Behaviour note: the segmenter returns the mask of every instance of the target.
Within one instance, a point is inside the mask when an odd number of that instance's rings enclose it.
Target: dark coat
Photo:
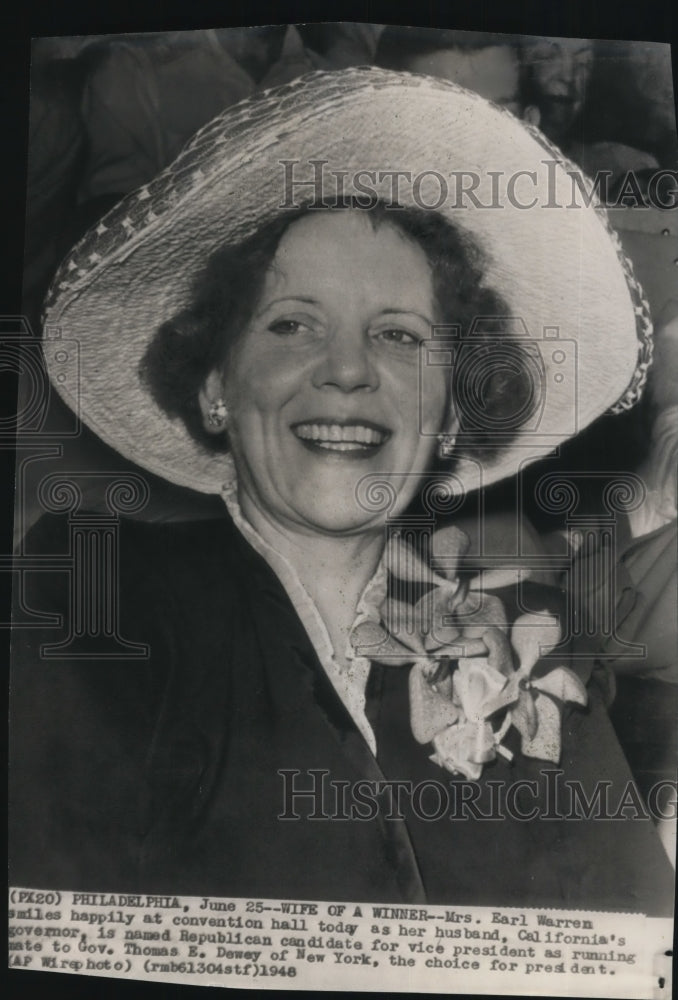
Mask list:
[[[272,571],[226,518],[170,525],[121,522],[119,626],[123,639],[151,647],[147,659],[45,659],[39,648],[64,639],[64,629],[17,628],[13,648],[11,770],[11,885],[75,890],[366,901],[574,907],[668,913],[673,876],[650,820],[483,819],[448,808],[440,819],[419,819],[404,801],[402,816],[383,792],[372,818],[348,818],[356,781],[394,779],[429,783],[419,806],[430,815],[436,811],[436,782],[449,790],[451,803],[473,794],[473,787],[434,765],[410,734],[406,670],[374,666],[368,686],[368,711],[380,748],[377,762],[324,672],[285,591]],[[561,765],[566,777],[580,780],[589,797],[598,778],[611,782],[616,799],[631,778],[594,686],[588,709],[566,710]],[[513,764],[500,759],[486,769],[480,786],[484,797],[493,782],[538,781],[539,795],[519,793],[516,806],[527,813],[537,802],[548,812],[548,765],[516,755]],[[68,575],[64,569],[30,573],[22,601],[34,611],[67,613]],[[68,551],[67,525],[59,517],[46,517],[28,539],[27,548],[44,554]],[[285,789],[305,790],[325,780],[325,799],[285,796]],[[348,782],[348,807],[336,799],[337,783]],[[548,599],[544,587],[532,607],[543,607]],[[479,799],[476,807],[487,815],[487,799]]]

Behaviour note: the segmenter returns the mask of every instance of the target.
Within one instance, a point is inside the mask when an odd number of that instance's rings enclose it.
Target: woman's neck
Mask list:
[[[243,515],[264,541],[291,564],[304,588],[314,602],[328,630],[337,659],[343,663],[346,642],[355,618],[358,601],[377,568],[384,546],[383,528],[378,527],[360,534],[335,536],[313,532],[274,520],[243,490],[239,490],[239,502]]]

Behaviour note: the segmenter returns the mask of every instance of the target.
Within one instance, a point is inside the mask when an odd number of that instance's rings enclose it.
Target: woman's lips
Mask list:
[[[296,437],[307,447],[315,451],[319,450],[326,452],[353,457],[366,457],[372,454],[385,443],[390,436],[388,429],[368,421],[336,421],[321,419],[295,423],[291,428]]]

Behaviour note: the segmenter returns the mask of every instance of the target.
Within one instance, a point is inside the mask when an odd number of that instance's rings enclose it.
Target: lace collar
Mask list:
[[[326,625],[315,603],[302,584],[293,565],[260,535],[243,514],[237,496],[237,474],[232,457],[228,456],[228,477],[222,485],[221,496],[235,525],[255,551],[265,559],[284,587],[304,627],[326,673],[372,751],[376,756],[376,736],[365,714],[365,692],[370,666],[370,660],[356,651],[352,642],[348,639],[344,653],[345,665],[338,660]],[[386,594],[387,576],[383,558],[363,591],[358,602],[351,633],[373,617],[373,609],[382,602]]]

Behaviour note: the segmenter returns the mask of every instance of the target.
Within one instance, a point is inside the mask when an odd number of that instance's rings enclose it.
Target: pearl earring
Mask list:
[[[223,428],[228,418],[228,410],[225,402],[223,398],[219,398],[209,406],[207,418],[209,423],[212,427],[219,428]]]
[[[439,449],[440,457],[449,457],[453,452],[456,441],[456,435],[442,433],[438,435]]]

